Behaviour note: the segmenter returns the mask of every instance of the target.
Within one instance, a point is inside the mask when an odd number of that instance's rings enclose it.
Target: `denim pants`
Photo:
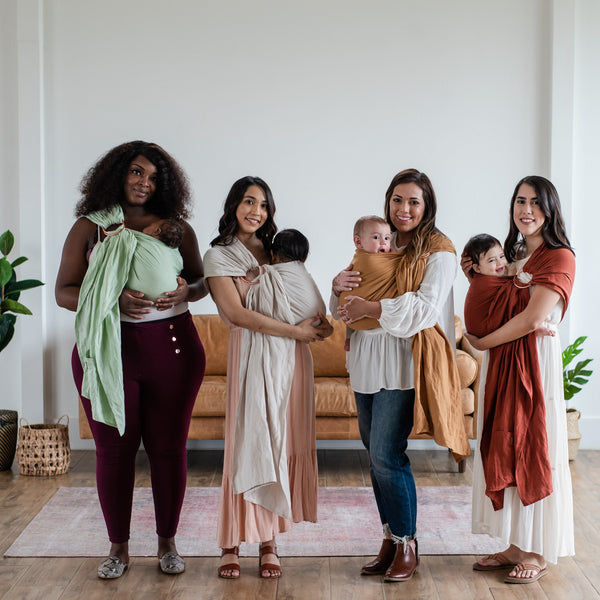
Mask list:
[[[354,391],[361,439],[369,454],[371,479],[375,497],[384,531],[390,531],[394,540],[399,542],[415,538],[417,506],[416,490],[409,459],[406,453],[408,438],[413,425],[414,389],[404,390],[382,390],[374,394],[363,394]]]

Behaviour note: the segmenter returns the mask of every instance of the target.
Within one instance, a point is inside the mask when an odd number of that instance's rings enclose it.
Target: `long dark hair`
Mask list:
[[[234,182],[228,194],[224,204],[223,214],[219,221],[218,230],[220,234],[210,242],[210,246],[231,244],[238,230],[239,225],[236,216],[236,212],[248,188],[253,185],[260,187],[264,192],[267,203],[267,218],[264,224],[257,230],[256,235],[261,241],[266,251],[271,251],[272,241],[277,229],[273,219],[276,209],[272,193],[269,187],[265,181],[258,177],[252,176],[246,176]]]
[[[406,252],[414,264],[422,254],[427,253],[430,248],[430,238],[432,234],[439,231],[436,227],[435,222],[437,210],[437,202],[434,190],[430,180],[426,174],[415,169],[405,169],[394,176],[385,194],[385,217],[392,230],[397,231],[390,216],[390,203],[395,187],[400,184],[407,183],[414,183],[422,190],[423,198],[425,205],[425,209],[423,217],[421,221],[414,231],[413,237],[407,247]]]
[[[513,214],[515,202],[521,185],[526,184],[530,185],[535,191],[539,206],[545,217],[541,233],[546,245],[551,248],[566,248],[573,251],[567,236],[559,198],[556,188],[548,179],[540,176],[526,176],[517,183],[512,196],[510,206],[510,223],[509,232],[504,244],[504,250],[506,258],[510,263],[522,257],[526,246],[525,240],[515,224]]]
[[[145,210],[162,218],[179,218],[184,219],[190,217],[191,196],[187,177],[176,161],[159,145],[142,141],[132,141],[120,145],[110,150],[91,167],[80,184],[80,190],[82,197],[76,206],[76,216],[84,216],[94,211],[111,208],[124,200],[124,185],[130,163],[138,156],[143,156],[157,168],[156,190],[145,205]]]

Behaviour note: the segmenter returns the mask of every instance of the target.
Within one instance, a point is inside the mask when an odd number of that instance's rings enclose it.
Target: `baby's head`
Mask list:
[[[502,276],[506,274],[507,263],[502,246],[498,240],[492,236],[487,234],[480,234],[469,239],[462,253],[472,259],[472,271],[485,275]]]
[[[183,236],[183,228],[181,224],[177,219],[171,218],[167,219],[163,219],[153,223],[141,231],[150,236],[158,239],[168,246],[174,248],[179,248],[182,242]]]
[[[309,252],[309,243],[307,238],[299,231],[295,229],[286,229],[278,232],[273,239],[271,251],[272,255],[272,261],[274,264],[295,261],[305,262]]]
[[[390,226],[383,218],[373,215],[370,215],[359,218],[355,224],[353,234],[355,247],[373,253],[387,253],[391,251],[391,230]]]

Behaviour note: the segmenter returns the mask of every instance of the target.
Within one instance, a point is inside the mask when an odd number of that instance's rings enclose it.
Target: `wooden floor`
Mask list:
[[[463,600],[552,599],[600,599],[600,451],[580,451],[576,461],[571,463],[575,505],[576,557],[561,559],[545,578],[530,585],[507,585],[502,582],[503,572],[482,573],[471,570],[476,556],[423,556],[418,573],[407,583],[384,584],[380,577],[362,577],[357,573],[367,557],[287,558],[283,560],[284,576],[278,581],[263,581],[257,575],[257,559],[241,558],[242,576],[239,581],[225,581],[216,576],[217,558],[187,557],[187,572],[178,576],[167,576],[160,572],[154,558],[133,558],[128,572],[117,581],[100,581],[95,574],[99,558],[5,558],[0,561],[0,596],[1,600],[148,599],[278,599],[338,600],[417,599]],[[95,486],[95,457],[92,451],[74,451],[69,474],[54,478],[20,477],[15,465],[12,472],[0,472],[0,550],[3,554],[30,521],[60,486]],[[319,450],[319,484],[323,486],[369,486],[366,454],[358,450]],[[417,486],[471,485],[471,461],[463,474],[456,473],[456,467],[446,451],[410,451]],[[220,486],[222,453],[218,451],[189,451],[189,486]],[[145,455],[141,453],[138,460],[137,486],[149,486],[149,471]],[[373,541],[373,553],[378,552],[379,540]]]

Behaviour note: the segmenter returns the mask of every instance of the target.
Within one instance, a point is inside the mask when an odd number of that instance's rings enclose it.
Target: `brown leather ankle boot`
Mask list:
[[[415,548],[413,552],[412,545],[400,543],[396,545],[396,552],[393,561],[385,573],[384,581],[389,582],[397,582],[408,581],[416,571],[419,563],[418,546],[418,542],[415,538]]]
[[[395,555],[396,549],[395,544],[392,539],[384,538],[378,556],[372,561],[364,565],[361,570],[361,575],[379,575],[384,574],[390,565],[391,565]]]

